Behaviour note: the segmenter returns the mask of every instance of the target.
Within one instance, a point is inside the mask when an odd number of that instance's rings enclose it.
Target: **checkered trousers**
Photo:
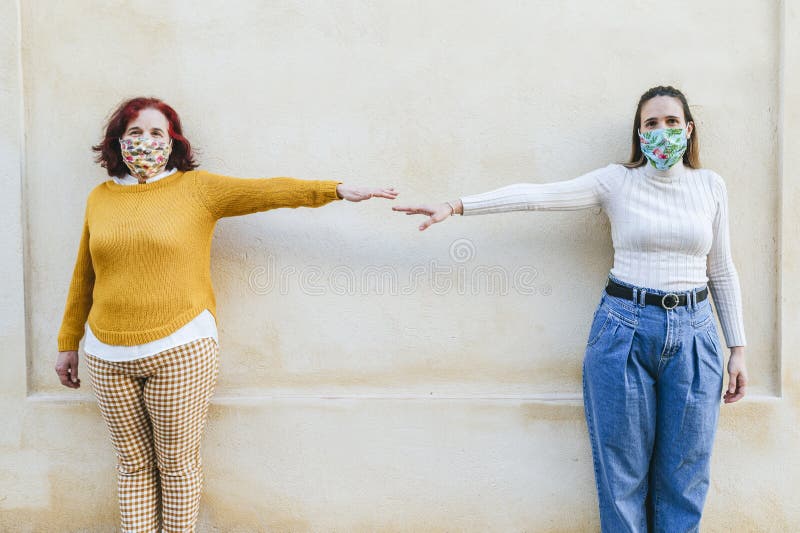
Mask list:
[[[94,392],[117,454],[118,492],[123,533],[178,532],[194,532],[203,480],[200,444],[209,404],[215,385],[218,372],[218,347],[214,338],[203,338],[137,360],[118,362],[107,361],[86,353],[87,366]]]

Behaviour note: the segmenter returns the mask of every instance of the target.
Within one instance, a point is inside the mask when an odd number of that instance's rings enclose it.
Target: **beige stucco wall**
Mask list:
[[[80,391],[63,389],[54,375],[55,338],[74,261],[86,193],[104,178],[89,152],[109,111],[123,98],[140,94],[160,96],[177,108],[205,169],[237,176],[287,175],[399,187],[402,202],[445,199],[514,182],[562,180],[626,157],[630,123],[638,94],[655,84],[672,83],[687,92],[698,122],[704,164],[722,174],[728,184],[734,257],[742,280],[752,386],[745,402],[723,407],[704,526],[707,531],[794,531],[800,527],[800,497],[788,480],[800,478],[797,346],[800,341],[800,183],[800,5],[799,1],[551,2],[271,2],[171,1],[160,2],[0,0],[0,167],[2,239],[0,333],[6,353],[0,379],[0,531],[110,531],[117,520],[113,454],[84,369]],[[220,320],[221,372],[204,447],[207,478],[200,519],[201,531],[590,531],[598,527],[591,461],[580,398],[580,366],[587,329],[612,257],[607,218],[599,212],[521,213],[451,220],[419,235],[414,219],[391,213],[385,200],[356,205],[339,202],[318,210],[281,210],[222,221],[217,228],[211,264]],[[509,283],[493,292],[481,280],[484,274]]]

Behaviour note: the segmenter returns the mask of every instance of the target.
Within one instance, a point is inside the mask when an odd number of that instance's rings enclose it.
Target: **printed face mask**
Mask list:
[[[642,152],[656,169],[661,170],[667,170],[682,158],[687,148],[687,141],[686,130],[682,128],[663,128],[644,132],[638,131],[640,142]]]
[[[172,147],[171,142],[148,138],[134,138],[130,139],[120,139],[121,152],[123,160],[133,176],[138,178],[140,181],[149,179],[157,175],[163,171],[169,159]]]

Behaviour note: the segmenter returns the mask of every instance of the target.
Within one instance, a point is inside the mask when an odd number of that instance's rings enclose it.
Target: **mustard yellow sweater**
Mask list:
[[[128,186],[106,181],[92,190],[87,201],[82,234],[58,340],[58,351],[77,350],[87,320],[94,334],[103,342],[116,345],[136,345],[152,341],[172,333],[205,309],[209,309],[216,319],[215,297],[210,276],[210,252],[214,226],[219,218],[243,215],[276,208],[319,207],[338,199],[336,185],[342,182],[329,180],[304,180],[286,177],[249,179],[217,175],[204,171],[177,172],[152,183]]]

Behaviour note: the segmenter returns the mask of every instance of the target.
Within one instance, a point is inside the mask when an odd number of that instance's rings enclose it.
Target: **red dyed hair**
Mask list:
[[[92,147],[93,151],[97,153],[95,161],[107,170],[109,176],[124,177],[129,171],[122,158],[119,140],[123,135],[129,123],[136,118],[143,109],[153,108],[161,112],[166,118],[168,122],[168,134],[172,141],[172,150],[165,169],[177,168],[182,171],[191,170],[197,168],[189,141],[183,136],[181,122],[177,112],[170,106],[158,98],[146,97],[138,97],[122,102],[111,116],[106,125],[104,138],[100,143]]]

